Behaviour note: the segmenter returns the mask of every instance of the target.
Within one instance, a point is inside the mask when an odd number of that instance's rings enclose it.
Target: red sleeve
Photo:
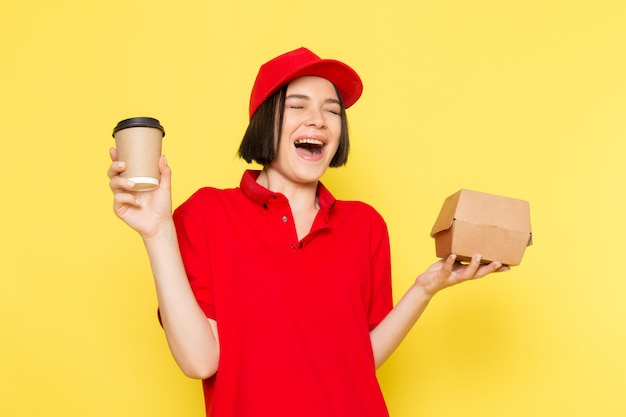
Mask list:
[[[371,231],[370,244],[372,280],[370,306],[368,314],[368,322],[370,330],[377,326],[391,310],[393,306],[391,276],[390,242],[386,224],[380,215],[377,212],[375,217],[371,223]]]
[[[215,319],[215,308],[213,294],[208,240],[206,216],[206,211],[199,191],[195,194],[175,211],[173,217],[176,229],[180,251],[189,282],[200,307],[208,318]]]

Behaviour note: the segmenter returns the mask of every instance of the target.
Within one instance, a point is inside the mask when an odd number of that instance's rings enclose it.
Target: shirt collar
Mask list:
[[[261,172],[260,170],[246,170],[243,175],[240,184],[240,188],[245,196],[256,204],[263,206],[268,204],[271,200],[275,200],[278,195],[284,198],[281,194],[273,192],[261,185],[256,181]],[[318,182],[317,195],[319,205],[322,210],[330,210],[334,204],[336,200],[334,196],[330,192],[321,182]]]

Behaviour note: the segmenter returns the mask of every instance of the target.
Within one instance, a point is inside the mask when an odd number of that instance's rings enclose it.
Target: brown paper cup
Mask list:
[[[157,119],[145,117],[138,117],[120,121],[112,132],[116,142],[117,160],[125,162],[127,167],[125,171],[121,173],[122,177],[132,180],[135,184],[134,189],[138,191],[149,191],[158,187],[160,176],[158,161],[161,155],[162,145],[162,140],[165,134],[164,130]]]

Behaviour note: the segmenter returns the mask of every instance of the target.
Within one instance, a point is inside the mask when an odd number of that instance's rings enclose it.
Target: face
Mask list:
[[[308,76],[293,80],[287,87],[282,131],[276,159],[270,164],[268,168],[279,174],[282,178],[294,183],[317,183],[329,166],[338,148],[341,129],[341,107],[335,88],[331,82],[323,78]]]

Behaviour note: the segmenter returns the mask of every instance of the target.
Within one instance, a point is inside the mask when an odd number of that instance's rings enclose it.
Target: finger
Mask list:
[[[475,254],[471,259],[470,263],[468,264],[463,273],[463,279],[469,279],[473,278],[476,274],[481,264],[482,256],[481,254]]]
[[[122,177],[118,175],[115,175],[110,178],[109,184],[110,188],[114,194],[121,192],[130,192],[134,191],[134,187],[135,183],[131,180]]]
[[[111,164],[110,165],[107,174],[109,178],[112,178],[119,175],[122,172],[126,170],[126,163],[122,161],[116,161]]]
[[[457,256],[456,254],[452,254],[447,257],[442,267],[442,271],[447,275],[449,276],[452,272],[454,268]]]
[[[124,206],[130,206],[137,207],[141,206],[141,204],[134,194],[128,193],[116,193],[114,197],[114,206],[117,213],[117,208],[120,208]]]
[[[109,150],[109,154],[111,158],[112,161],[117,161],[117,152],[116,148],[110,148]]]
[[[169,190],[171,185],[171,169],[168,164],[167,159],[164,155],[159,158],[159,168],[161,176],[160,181],[160,186],[162,189]]]
[[[479,278],[494,272],[502,272],[507,271],[510,269],[508,266],[504,265],[498,261],[494,261],[487,265],[481,266],[475,275],[475,278]]]

